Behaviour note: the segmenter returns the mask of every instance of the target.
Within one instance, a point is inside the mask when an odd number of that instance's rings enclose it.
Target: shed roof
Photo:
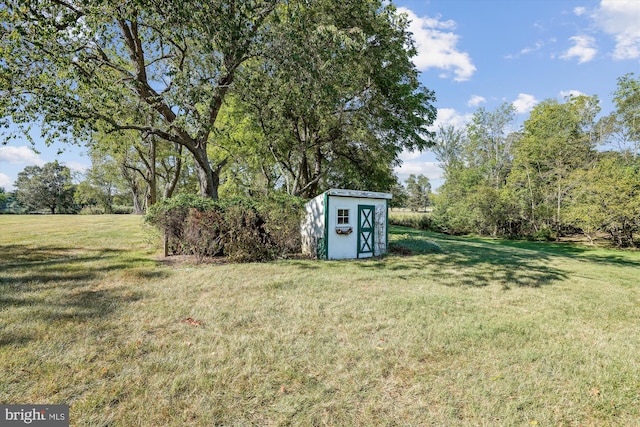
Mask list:
[[[387,193],[355,190],[341,189],[329,189],[324,193],[329,195],[347,197],[362,198],[385,199],[392,199],[392,193]]]

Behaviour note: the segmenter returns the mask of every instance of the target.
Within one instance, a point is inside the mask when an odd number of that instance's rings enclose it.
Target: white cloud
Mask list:
[[[409,30],[413,35],[417,51],[417,55],[412,59],[418,69],[424,71],[430,68],[436,68],[453,72],[455,81],[466,81],[472,76],[476,69],[468,53],[459,51],[456,47],[460,36],[450,31],[445,31],[455,29],[455,20],[442,21],[438,18],[418,17],[411,9],[400,7],[397,11],[407,14],[410,21]],[[450,73],[440,73],[441,77],[450,77]]]
[[[570,97],[586,96],[586,94],[578,90],[569,90],[567,91],[562,91],[559,93],[559,97],[563,99]]]
[[[539,51],[549,44],[552,44],[556,42],[556,38],[549,38],[547,42],[540,40],[536,41],[533,46],[528,46],[523,48],[516,54],[509,54],[505,55],[505,59],[515,59],[521,57],[519,56],[530,54],[530,53]]]
[[[579,64],[591,61],[595,57],[597,50],[595,47],[595,40],[593,37],[586,35],[579,35],[569,38],[575,44],[559,57],[568,60],[574,57],[578,58],[578,62]]]
[[[462,114],[458,113],[455,109],[447,108],[439,108],[437,114],[437,118],[433,125],[432,125],[430,129],[435,131],[441,126],[445,127],[451,125],[457,128],[463,128],[469,122],[470,122],[473,116],[472,114]]]
[[[478,95],[473,95],[466,104],[470,107],[476,107],[480,105],[481,103],[485,103],[486,101],[487,100],[483,97]]]
[[[599,7],[592,16],[597,25],[606,33],[614,36],[616,42],[616,46],[612,56],[618,60],[640,58],[640,3],[635,0],[602,0]]]
[[[522,114],[530,111],[539,101],[535,99],[533,95],[528,94],[520,93],[515,101],[512,102],[512,104],[516,109],[517,112]]]
[[[443,177],[443,171],[438,162],[428,161],[417,161],[413,162],[404,162],[401,166],[396,168],[395,171],[399,178],[400,182],[402,182],[407,179],[410,174],[418,175],[422,174],[431,180],[436,180]]]
[[[13,182],[10,177],[5,174],[1,173],[0,174],[0,187],[6,189],[4,190],[9,190],[13,188]]]
[[[0,160],[12,164],[19,164],[36,165],[41,166],[46,163],[31,149],[27,146],[22,146],[18,147],[12,146],[0,146]]]
[[[73,161],[69,162],[65,161],[60,163],[66,166],[71,170],[77,172],[83,173],[87,171],[90,167],[86,165],[85,164]]]
[[[405,149],[400,153],[399,158],[402,162],[413,160],[421,156],[422,152],[417,150],[415,151],[409,151]]]
[[[523,48],[520,52],[520,54],[526,54],[540,50],[545,45],[543,41],[537,41],[534,45],[533,47],[527,47]]]
[[[580,16],[586,13],[586,8],[584,7],[575,7],[573,11],[573,12],[576,16]]]

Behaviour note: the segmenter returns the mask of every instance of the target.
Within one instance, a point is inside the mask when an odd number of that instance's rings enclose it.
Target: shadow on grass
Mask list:
[[[438,240],[456,243],[468,241],[497,247],[508,248],[515,250],[529,251],[552,258],[559,258],[563,257],[578,260],[616,266],[640,267],[640,252],[610,249],[605,249],[572,243],[562,242],[544,242],[520,240],[492,239],[487,239],[463,237],[451,236],[432,233],[423,233],[429,237],[432,237]]]
[[[422,270],[434,280],[447,286],[463,286],[482,287],[499,283],[505,290],[514,287],[528,287],[535,288],[556,283],[567,278],[566,272],[552,265],[552,261],[560,255],[547,252],[528,247],[522,247],[511,245],[502,245],[488,240],[440,235],[402,227],[391,227],[391,242],[402,248],[410,248],[411,256],[403,255],[392,256],[394,261],[385,263],[387,268],[406,272],[410,270],[418,271]],[[362,264],[366,268],[380,266],[375,264],[369,266]]]
[[[167,273],[162,271],[137,268],[154,265],[153,261],[135,256],[131,257],[127,251],[111,249],[97,249],[54,247],[34,247],[19,245],[0,245],[0,309],[13,324],[0,329],[0,345],[23,345],[38,338],[38,323],[47,324],[52,322],[79,323],[109,316],[122,307],[142,298],[144,294],[128,286],[128,281],[146,280],[159,277]],[[106,283],[104,273],[119,270],[118,283],[114,283],[110,274]]]

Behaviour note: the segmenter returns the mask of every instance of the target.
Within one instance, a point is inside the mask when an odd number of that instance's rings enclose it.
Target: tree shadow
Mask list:
[[[0,345],[26,345],[29,341],[38,339],[38,332],[34,322],[46,325],[52,322],[80,323],[113,315],[119,309],[144,297],[144,293],[126,284],[127,277],[133,280],[157,278],[169,273],[145,268],[154,264],[152,260],[129,256],[128,251],[115,249],[101,249],[95,250],[86,248],[49,246],[35,247],[24,245],[0,245],[0,309],[9,321],[0,328]],[[114,284],[105,281],[105,273],[113,270],[122,270],[123,284]]]
[[[394,243],[406,248],[419,248],[410,255],[390,255],[395,260],[386,267],[392,270],[403,271],[406,276],[411,271],[419,273],[421,269],[428,272],[434,280],[447,286],[483,287],[493,284],[500,284],[504,290],[514,287],[526,287],[535,288],[556,283],[567,278],[567,273],[554,265],[553,261],[558,255],[530,248],[497,244],[493,241],[442,235],[438,235],[417,230],[393,227]],[[427,253],[418,252],[421,247],[427,248]],[[438,246],[440,254],[432,249]],[[414,273],[407,277],[415,277]]]
[[[606,249],[566,242],[540,242],[521,240],[509,240],[497,239],[493,240],[473,239],[469,239],[501,247],[532,251],[551,258],[568,258],[576,260],[614,266],[636,267],[640,267],[640,251],[633,250],[611,249]],[[442,235],[441,239],[445,239],[453,241],[458,241],[466,239],[459,237]]]

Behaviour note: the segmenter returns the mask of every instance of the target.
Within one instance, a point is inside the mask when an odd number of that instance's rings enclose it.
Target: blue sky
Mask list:
[[[401,0],[396,2],[400,11],[408,14],[418,51],[414,61],[420,72],[423,85],[436,92],[439,124],[463,126],[480,106],[490,110],[505,102],[513,103],[518,111],[518,126],[526,120],[532,107],[544,99],[562,100],[569,94],[598,95],[604,115],[612,110],[611,94],[616,88],[616,79],[631,71],[640,76],[640,1],[634,0]],[[0,146],[0,186],[10,190],[19,171],[28,165],[40,164],[57,159],[77,172],[86,169],[91,163],[79,147],[36,145],[40,154],[33,153],[27,140],[16,139],[6,146]],[[402,182],[410,173],[427,175],[435,187],[441,184],[441,171],[432,152],[402,153],[403,165],[395,170]]]

